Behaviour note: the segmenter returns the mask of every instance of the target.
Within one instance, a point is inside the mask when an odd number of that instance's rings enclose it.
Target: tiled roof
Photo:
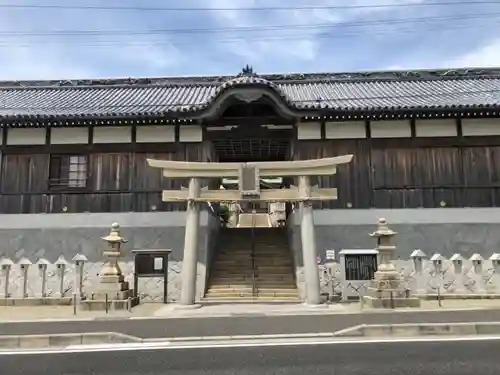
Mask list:
[[[379,72],[324,74],[256,75],[250,70],[237,76],[225,77],[192,77],[66,81],[0,82],[0,118],[9,119],[51,117],[82,117],[103,116],[118,117],[136,115],[160,116],[169,114],[181,117],[190,117],[209,107],[211,103],[229,89],[244,87],[259,87],[271,91],[283,100],[288,107],[298,112],[325,111],[366,111],[427,109],[500,108],[500,69],[476,69],[472,70],[452,70],[405,72]]]

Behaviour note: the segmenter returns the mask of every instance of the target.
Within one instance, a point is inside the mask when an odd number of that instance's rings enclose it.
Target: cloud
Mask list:
[[[321,53],[321,46],[331,32],[330,27],[341,27],[343,23],[363,19],[367,19],[374,14],[386,12],[387,8],[330,9],[322,8],[331,6],[332,2],[328,0],[318,0],[306,2],[307,6],[314,7],[322,9],[300,9],[288,11],[272,10],[265,12],[250,12],[241,8],[258,7],[283,7],[283,2],[259,1],[255,0],[245,3],[236,3],[232,0],[210,0],[201,2],[213,9],[232,8],[239,4],[241,9],[213,12],[212,15],[218,24],[233,27],[243,27],[264,28],[279,25],[290,25],[281,30],[278,28],[263,35],[261,40],[254,36],[251,40],[247,38],[239,43],[221,46],[221,50],[245,59],[249,64],[264,64],[270,60],[277,60],[286,66],[289,58],[306,64],[322,58]],[[423,0],[375,0],[365,1],[341,0],[333,3],[337,6],[372,6],[392,4],[404,4],[419,3]],[[297,0],[288,0],[287,5],[291,8],[305,6],[303,1]]]
[[[0,79],[6,80],[55,79],[70,79],[94,76],[98,72],[86,67],[85,63],[79,63],[66,56],[63,50],[56,48],[41,48],[33,47],[31,48],[9,48],[8,54],[0,54],[0,66],[3,66],[0,70]],[[41,58],[41,56],[50,56],[50,58]]]
[[[160,0],[109,0],[109,6],[211,8],[211,11],[120,11],[49,9],[0,9],[0,79],[56,79],[88,77],[201,75],[235,74],[246,64],[252,65],[257,72],[304,72],[370,70],[393,68],[405,69],[500,65],[500,40],[494,35],[500,35],[500,4],[481,5],[409,7],[408,4],[423,3],[430,0],[311,0],[172,0],[167,3]],[[296,8],[302,6],[364,6],[365,8],[346,9],[286,10],[249,11],[242,8],[257,7],[283,7]],[[11,32],[53,32],[57,30],[69,31],[88,30],[102,31],[92,35],[12,36]],[[70,5],[100,5],[100,1],[72,0]],[[41,0],[16,0],[16,4],[47,4]],[[365,7],[392,4],[398,7]],[[237,8],[232,10],[220,10],[220,8]]]
[[[27,79],[48,79],[79,78],[109,76],[161,75],[182,64],[184,55],[181,50],[164,38],[157,41],[146,35],[128,35],[127,31],[133,34],[135,30],[143,30],[148,29],[149,20],[131,12],[90,11],[59,9],[19,9],[15,8],[0,12],[0,79],[10,80]],[[57,30],[61,31],[98,30],[105,30],[102,34],[98,32],[93,35],[73,35],[43,36],[36,33],[52,33]],[[35,4],[47,4],[41,1],[16,1],[16,3]],[[84,0],[75,0],[72,5],[89,5]],[[35,33],[34,35],[12,35],[13,32]],[[125,33],[114,35],[108,32],[121,30]],[[129,5],[140,5],[140,3],[128,1]],[[121,3],[127,6],[127,0]]]
[[[448,66],[453,67],[500,67],[500,38],[493,40],[488,42],[484,44],[456,59],[448,62]]]

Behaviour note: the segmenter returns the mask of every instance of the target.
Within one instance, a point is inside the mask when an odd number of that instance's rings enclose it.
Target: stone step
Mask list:
[[[213,269],[212,272],[212,278],[218,278],[222,277],[231,278],[236,278],[241,277],[252,278],[254,274],[251,270],[252,269],[243,270],[221,269]]]
[[[293,272],[293,262],[288,260],[279,260],[269,261],[256,260],[252,261],[238,262],[228,261],[218,262],[211,267],[212,270],[244,270],[248,269],[252,270],[254,266],[256,271],[262,271],[262,268],[276,269],[277,270],[281,268],[285,269],[286,267],[287,272]]]
[[[226,258],[228,259],[217,259],[214,264],[214,268],[216,266],[222,265],[227,266],[240,265],[248,265],[251,267],[253,263],[251,258],[245,259],[232,259]]]
[[[254,278],[251,276],[247,276],[243,277],[238,275],[234,276],[229,276],[221,275],[217,277],[212,277],[209,283],[210,285],[221,284],[244,284],[246,283],[250,285],[254,282],[258,284],[268,284],[279,285],[290,284],[295,285],[296,281],[292,275],[284,275],[280,277],[276,275],[268,276],[263,276],[261,275]]]
[[[298,298],[298,295],[297,291],[291,292],[272,291],[274,292],[258,292],[255,294],[259,297],[278,298]]]
[[[246,302],[246,301],[250,302],[261,301],[284,302],[295,302],[300,299],[297,297],[287,297],[283,298],[273,297],[260,296],[250,297],[236,297],[227,296],[223,297],[204,297],[204,300],[208,302]]]
[[[285,266],[291,268],[292,268],[294,262],[290,259],[260,259],[258,258],[254,260],[254,264],[258,266],[267,266],[265,265],[272,266]]]
[[[241,286],[237,286],[235,287],[219,287],[215,288],[213,287],[209,287],[207,291],[207,295],[210,294],[219,294],[238,293],[238,294],[245,293],[252,293],[253,288],[251,287],[253,286],[244,286],[246,287]]]
[[[259,294],[274,293],[287,294],[296,295],[297,293],[297,288],[269,288],[257,287],[257,293]]]
[[[287,276],[292,277],[294,273],[292,267],[282,267],[276,266],[273,272],[269,272],[269,270],[264,271],[258,269],[253,272],[251,268],[215,268],[211,270],[211,278],[222,277],[256,277],[273,279],[274,278],[282,278]]]
[[[247,252],[245,253],[236,254],[226,253],[218,253],[215,259],[216,261],[221,260],[231,260],[248,259],[252,259],[252,252]],[[277,253],[255,252],[253,254],[253,258],[272,259],[274,258],[279,259],[292,259],[291,254],[285,252]]]
[[[284,253],[291,254],[289,248],[285,247],[254,247],[254,253],[260,253],[279,254]],[[219,247],[217,254],[239,254],[243,253],[243,254],[252,252],[252,248],[244,246],[240,246],[233,248],[229,249],[224,247]]]
[[[253,258],[251,252],[246,254],[218,254],[216,258],[215,257],[215,262],[224,261],[242,261],[256,259],[268,261],[275,259],[278,260],[291,260],[293,259],[290,255],[285,253],[275,254],[258,253],[254,253]]]
[[[287,262],[292,263],[293,260],[289,257],[285,256],[274,257],[260,256],[254,256],[253,260],[251,256],[241,257],[234,257],[226,256],[228,257],[217,258],[214,264],[236,264],[244,262],[250,262],[251,265],[252,260],[258,262],[265,262],[268,264],[271,262],[275,263],[278,262]]]
[[[256,289],[262,291],[297,291],[297,286],[293,283],[279,284],[269,283],[265,283],[261,284],[256,282],[255,287]],[[208,290],[216,291],[217,290],[248,290],[248,289],[252,290],[252,286],[251,283],[245,283],[241,284],[233,283],[234,284],[228,283],[230,284],[211,284],[208,288]]]
[[[208,288],[208,290],[230,289],[248,288],[252,289],[252,284],[250,281],[250,283],[246,281],[241,283],[236,282],[230,283],[232,282],[226,283],[211,283]]]
[[[290,298],[292,297],[284,298],[262,297],[235,298],[227,297],[212,297],[208,298],[206,297],[203,299],[207,302],[221,303],[222,302],[230,303],[235,302],[242,303],[249,302],[247,303],[260,301],[261,302],[297,302],[301,300],[298,297],[296,298]]]
[[[276,264],[269,262],[255,262],[255,271],[265,272],[272,273],[283,271],[284,272],[293,272],[292,263],[286,264]],[[211,269],[215,271],[217,270],[224,271],[244,271],[249,269],[252,270],[252,263],[217,263]]]
[[[256,280],[248,279],[243,280],[225,279],[218,279],[216,280],[212,280],[208,283],[210,288],[215,287],[215,288],[224,287],[242,287],[249,286],[251,287],[254,282],[257,287],[273,288],[277,288],[277,289],[290,287],[295,288],[296,286],[296,281],[292,279],[280,280],[264,280],[254,279]]]
[[[251,274],[247,275],[239,275],[241,274],[233,275],[222,274],[220,275],[212,275],[210,282],[212,284],[221,284],[238,283],[242,283],[246,282],[250,283],[254,281],[260,283],[279,283],[277,284],[286,283],[291,283],[295,284],[295,280],[293,276],[289,274],[277,275],[256,275],[254,279]]]
[[[256,267],[256,271],[271,273],[271,274],[278,273],[287,273],[292,272],[293,274],[293,267],[290,266],[292,265],[275,265],[270,264],[266,265],[257,265]]]
[[[249,293],[246,292],[242,293],[232,292],[230,293],[209,293],[205,294],[205,299],[213,300],[216,299],[231,299],[240,300],[246,298],[250,300],[255,299],[261,299],[277,301],[282,300],[295,300],[299,299],[298,294],[296,293],[283,293],[277,292],[267,293],[257,293],[253,296],[251,292]]]
[[[246,289],[241,289],[243,290],[235,289],[208,289],[205,295],[206,297],[215,296],[236,296],[243,297],[245,296],[250,297],[253,295],[252,292],[252,288],[248,288]]]

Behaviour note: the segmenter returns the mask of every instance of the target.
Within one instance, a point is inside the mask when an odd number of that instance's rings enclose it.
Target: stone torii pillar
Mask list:
[[[317,261],[317,249],[315,233],[312,201],[305,199],[300,202],[300,218],[302,253],[303,258],[306,292],[306,303],[309,305],[318,305],[321,301],[321,292],[319,272]],[[300,176],[298,186],[300,195],[305,198],[311,196],[311,186],[309,176]]]
[[[333,188],[322,189],[310,184],[310,176],[335,175],[337,165],[349,163],[354,155],[346,155],[337,157],[311,160],[276,162],[234,163],[214,163],[167,161],[148,159],[148,163],[151,167],[162,168],[164,177],[175,179],[189,179],[189,187],[178,190],[164,190],[162,197],[163,201],[176,202],[187,202],[186,225],[181,281],[181,292],[180,305],[195,307],[197,268],[198,236],[200,212],[199,202],[218,202],[231,201],[298,202],[301,206],[301,227],[302,247],[306,286],[306,302],[311,305],[316,305],[320,303],[320,288],[318,267],[316,261],[317,253],[314,229],[312,201],[333,200],[337,199],[337,189]],[[272,189],[260,190],[260,178],[273,176],[288,177],[299,177],[299,187],[292,186],[288,189]],[[239,190],[210,190],[200,187],[199,178],[239,178]]]
[[[186,211],[186,224],[185,231],[184,250],[182,268],[181,279],[180,304],[185,306],[190,305],[195,305],[196,290],[198,241],[199,235],[200,209],[199,203],[196,201],[200,194],[200,184],[198,178],[191,178],[189,181],[187,206]]]

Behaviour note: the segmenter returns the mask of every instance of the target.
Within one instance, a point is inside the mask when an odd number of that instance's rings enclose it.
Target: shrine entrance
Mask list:
[[[199,217],[200,219],[200,203],[214,202],[253,203],[259,202],[274,203],[282,203],[293,202],[300,205],[301,221],[301,237],[305,279],[306,303],[313,305],[320,304],[320,292],[319,273],[316,261],[316,243],[314,233],[314,226],[312,202],[318,200],[333,200],[337,198],[337,190],[319,188],[310,184],[310,176],[322,176],[335,174],[337,165],[351,162],[352,154],[338,157],[312,160],[239,163],[207,163],[167,161],[148,159],[148,164],[153,167],[162,169],[165,178],[189,179],[189,187],[179,190],[167,190],[163,192],[163,201],[187,201],[185,238],[181,280],[181,292],[180,305],[195,305],[196,287]],[[200,178],[206,179],[233,178],[238,179],[238,189],[232,190],[221,189],[213,190],[200,186]],[[261,189],[261,179],[277,176],[297,178],[298,185],[279,189],[273,188]],[[256,212],[252,212],[251,216],[255,217]],[[252,222],[251,228],[256,229]]]

